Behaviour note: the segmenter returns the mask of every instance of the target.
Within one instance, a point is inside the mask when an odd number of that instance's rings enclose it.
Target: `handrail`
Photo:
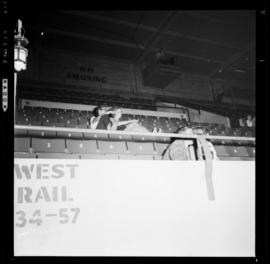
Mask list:
[[[124,135],[137,136],[162,138],[166,137],[167,138],[179,138],[196,139],[199,137],[196,135],[186,135],[174,133],[155,133],[149,132],[149,133],[125,131],[100,130],[87,129],[81,128],[52,127],[40,126],[31,126],[19,125],[15,125],[15,130],[39,130],[46,131],[67,132],[73,132],[91,134],[96,134],[119,135]],[[254,137],[243,137],[223,136],[219,136],[203,135],[204,138],[209,139],[231,140],[234,140],[239,141],[237,140],[246,141],[252,141],[256,142]]]

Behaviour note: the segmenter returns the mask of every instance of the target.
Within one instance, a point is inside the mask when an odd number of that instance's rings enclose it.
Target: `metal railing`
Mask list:
[[[15,130],[22,130],[45,131],[51,131],[60,132],[75,133],[92,134],[97,137],[100,135],[107,135],[109,138],[109,135],[118,135],[120,140],[122,135],[131,136],[131,138],[140,136],[145,139],[156,140],[164,138],[168,138],[195,139],[199,137],[198,135],[188,135],[173,133],[156,133],[148,132],[144,133],[140,132],[122,131],[102,130],[97,130],[81,128],[75,128],[57,127],[35,126],[15,125]],[[203,137],[207,139],[220,140],[246,141],[250,141],[255,142],[255,138],[253,137],[226,136],[221,136],[203,135]]]

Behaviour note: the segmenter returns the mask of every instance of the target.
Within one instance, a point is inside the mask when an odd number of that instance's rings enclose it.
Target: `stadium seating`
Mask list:
[[[127,142],[127,148],[129,153],[140,155],[153,155],[154,151],[154,147],[152,142]]]
[[[65,140],[63,139],[57,139],[39,138],[32,138],[32,147],[34,152],[38,152],[55,153],[65,153]]]
[[[127,153],[127,147],[125,142],[123,141],[104,141],[98,140],[98,146],[100,153],[105,154],[118,154]]]
[[[14,142],[14,151],[17,152],[29,152],[30,148],[30,138],[28,137],[20,137],[22,138],[15,137]]]
[[[52,131],[24,129],[22,130],[15,130],[15,157],[47,158],[79,158],[83,159],[87,158],[122,159],[151,159],[160,160],[165,149],[172,140],[167,137],[146,137],[139,135],[123,135],[125,134],[110,135],[95,133],[56,131]],[[52,108],[32,107],[26,107],[16,111],[16,124],[31,126],[58,127],[89,129],[89,119],[93,113],[86,111],[68,110]],[[179,118],[172,118],[141,115],[123,114],[123,120],[139,119],[141,124],[151,131],[155,128],[160,129],[164,133],[175,133],[182,126],[187,124],[193,127],[202,127],[210,135],[248,137],[252,137],[256,134],[253,128],[230,128],[220,124],[213,124],[189,122],[184,121]],[[225,139],[216,139],[211,141],[215,147],[219,158],[226,160],[232,159],[236,160],[255,159],[255,143],[240,140],[236,141]]]
[[[67,150],[69,153],[76,154],[74,153],[81,154],[98,154],[99,152],[97,145],[97,141],[95,140],[77,140],[67,139],[66,142]]]

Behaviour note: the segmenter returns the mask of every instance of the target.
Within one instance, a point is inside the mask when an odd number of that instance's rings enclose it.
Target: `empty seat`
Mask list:
[[[247,151],[250,157],[255,157],[256,152],[255,147],[247,147]]]
[[[29,120],[29,126],[41,126],[42,124],[42,122],[41,121]]]
[[[77,128],[78,126],[78,122],[74,122],[70,123],[72,122],[67,122],[66,125],[66,127],[73,128]]]
[[[230,152],[227,146],[221,145],[215,145],[214,147],[216,151],[218,157],[228,157],[230,156]]]
[[[89,123],[89,121],[87,117],[82,117],[80,118],[79,116],[78,121],[81,126],[81,124],[85,124],[88,125]]]
[[[48,117],[47,115],[42,113],[43,114],[39,114],[37,117],[37,120],[41,122],[47,122],[45,121],[49,118]]]
[[[231,156],[236,157],[249,157],[249,155],[247,151],[246,147],[240,146],[242,147],[238,147],[239,146],[235,147],[232,147],[230,148]]]
[[[58,118],[59,122],[64,123],[66,123],[69,118],[70,117],[68,117],[65,115],[64,115],[61,113]]]
[[[67,147],[68,151],[68,152],[73,153],[98,153],[97,143],[96,140],[77,140],[67,139],[66,142]]]
[[[16,118],[16,124],[21,125],[29,125],[29,121],[30,122],[28,118],[29,117],[18,118],[20,117]]]
[[[25,137],[17,138],[17,136],[14,140],[14,151],[17,152],[29,152],[30,148],[30,139],[29,137]]]
[[[55,124],[56,123],[58,123],[58,118],[56,117],[52,117],[54,118],[48,118],[44,120],[43,119],[42,125],[45,126],[51,126]]]
[[[152,155],[154,154],[154,150],[153,143],[151,142],[127,142],[128,150],[129,153],[134,154],[148,154],[148,155],[152,154]]]
[[[88,127],[87,123],[83,123],[82,125],[81,122],[78,126],[78,128],[87,129]]]
[[[54,126],[57,127],[65,127],[65,123],[61,122],[57,123],[54,123]]]
[[[234,128],[232,132],[233,136],[237,137],[235,136],[242,136],[242,130],[241,132],[240,128],[235,128],[235,130]]]
[[[252,129],[248,128],[243,128],[243,135],[247,137],[254,137],[255,134]]]
[[[64,153],[65,151],[65,143],[64,139],[56,139],[38,138],[32,138],[32,147],[35,152],[47,152]]]
[[[80,118],[80,112],[78,111],[72,111],[70,115],[71,119],[78,119],[79,116]]]
[[[127,153],[126,143],[123,141],[103,141],[99,140],[98,143],[98,145],[100,153],[108,154],[117,153]]]

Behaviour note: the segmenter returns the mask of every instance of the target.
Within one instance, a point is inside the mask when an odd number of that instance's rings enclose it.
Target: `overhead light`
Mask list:
[[[29,42],[25,37],[21,35],[22,24],[21,20],[18,20],[18,34],[13,38],[15,38],[14,55],[14,67],[16,71],[18,71],[25,70],[26,68],[27,61],[28,51],[25,47]]]

